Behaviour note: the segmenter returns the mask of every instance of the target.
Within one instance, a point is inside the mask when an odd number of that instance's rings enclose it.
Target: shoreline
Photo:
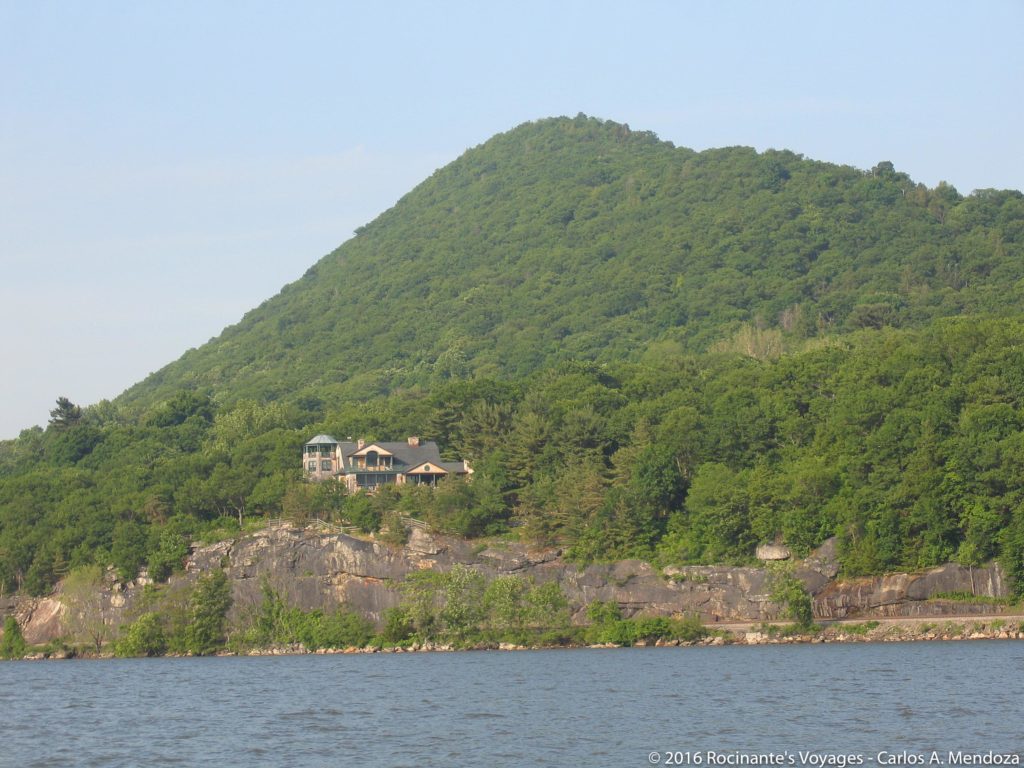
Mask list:
[[[964,622],[942,616],[932,619],[871,619],[860,622],[847,620],[825,624],[814,631],[796,632],[791,624],[745,625],[709,627],[710,635],[698,640],[642,640],[630,645],[577,643],[545,645],[524,645],[502,642],[486,642],[464,646],[434,642],[414,643],[407,646],[378,646],[308,649],[300,644],[272,646],[235,651],[226,650],[210,655],[218,657],[269,657],[315,655],[442,653],[473,651],[491,651],[580,650],[626,648],[665,648],[872,643],[1024,640],[1024,616],[1006,617],[988,616],[981,619],[969,616]],[[78,652],[61,649],[54,652],[39,651],[25,655],[21,661],[96,660],[118,658],[112,653]],[[188,654],[169,654],[161,656],[133,658],[189,658]]]

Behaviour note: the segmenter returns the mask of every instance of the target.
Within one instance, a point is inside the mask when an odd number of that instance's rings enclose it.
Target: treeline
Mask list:
[[[638,556],[662,563],[748,563],[760,542],[781,542],[801,555],[835,535],[846,575],[928,567],[952,559],[975,565],[998,557],[1024,592],[1024,322],[965,318],[938,321],[921,330],[868,330],[838,338],[763,348],[765,330],[751,326],[715,353],[669,356],[615,365],[563,362],[521,380],[468,379],[425,390],[414,389],[330,408],[305,400],[220,405],[206,394],[185,391],[141,414],[109,403],[64,415],[59,404],[52,425],[0,445],[0,590],[42,594],[70,568],[113,563],[127,579],[145,565],[160,580],[180,566],[191,540],[229,535],[266,517],[321,518],[357,525],[398,545],[404,536],[400,516],[420,517],[440,530],[465,536],[504,535],[561,545],[580,562]],[[347,496],[337,483],[308,484],[301,479],[301,444],[317,432],[385,440],[412,434],[439,441],[445,454],[468,459],[476,471],[471,481]]]

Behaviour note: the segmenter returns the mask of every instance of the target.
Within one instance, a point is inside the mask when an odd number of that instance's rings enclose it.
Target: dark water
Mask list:
[[[0,663],[0,766],[26,766],[640,766],[649,765],[648,753],[657,750],[662,764],[671,763],[670,751],[789,752],[800,766],[798,751],[859,754],[873,767],[881,750],[926,759],[932,750],[974,752],[1024,750],[1024,642],[925,643],[375,655]]]

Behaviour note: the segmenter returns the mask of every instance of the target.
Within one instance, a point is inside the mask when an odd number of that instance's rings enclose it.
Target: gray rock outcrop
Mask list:
[[[303,608],[330,610],[344,603],[378,624],[387,609],[400,603],[399,584],[411,573],[425,569],[449,570],[459,563],[479,570],[490,577],[515,573],[538,583],[557,581],[569,601],[576,622],[584,621],[586,605],[595,600],[618,602],[625,616],[698,614],[704,622],[761,622],[781,619],[781,607],[770,600],[769,569],[757,567],[701,566],[668,567],[660,571],[644,561],[630,560],[581,567],[566,561],[558,549],[535,548],[515,543],[492,544],[481,551],[476,543],[412,528],[408,543],[398,548],[379,541],[278,525],[247,536],[194,549],[183,574],[172,576],[170,588],[194,582],[201,574],[222,567],[232,582],[235,618],[260,604],[264,580],[293,605]],[[951,564],[916,574],[893,574],[872,578],[837,581],[838,565],[832,540],[795,565],[795,573],[812,595],[815,615],[823,619],[882,616],[919,616],[995,612],[992,606],[929,599],[936,594],[962,592],[988,597],[1007,596],[1007,583],[999,566],[971,569]],[[59,598],[20,599],[15,610],[29,643],[41,643],[63,635]],[[146,580],[144,576],[132,584],[115,585],[104,594],[114,626],[138,614]]]

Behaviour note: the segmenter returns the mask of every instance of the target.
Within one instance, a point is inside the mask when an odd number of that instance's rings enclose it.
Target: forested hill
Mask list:
[[[978,191],[964,198],[951,187],[925,188],[884,162],[867,171],[806,160],[792,153],[732,148],[693,153],[617,124],[583,117],[528,123],[463,154],[242,321],[115,399],[82,410],[62,397],[49,425],[0,444],[0,592],[44,593],[69,570],[111,564],[130,579],[145,565],[158,581],[180,566],[190,540],[223,536],[271,517],[324,518],[400,538],[399,513],[462,536],[501,535],[560,545],[579,561],[640,557],[667,564],[751,562],[758,542],[781,542],[800,555],[835,535],[846,575],[931,566],[952,558],[973,566],[998,557],[1024,597],[1024,196],[1015,191]],[[446,457],[470,460],[474,480],[345,496],[336,483],[306,484],[299,459],[303,442],[318,433],[391,441],[411,434],[438,441]]]
[[[434,174],[297,281],[213,340],[129,390],[121,401],[151,406],[183,387],[210,390],[224,403],[243,397],[276,398],[301,394],[347,399],[392,389],[472,376],[520,376],[566,358],[608,361],[642,358],[645,351],[701,351],[752,323],[798,339],[868,327],[917,327],[935,317],[971,313],[1017,314],[1024,306],[1024,200],[1019,192],[981,191],[964,198],[948,185],[928,190],[883,161],[870,172],[808,160],[790,152],[732,148],[693,152],[619,124],[582,117],[534,121],[497,136]]]

